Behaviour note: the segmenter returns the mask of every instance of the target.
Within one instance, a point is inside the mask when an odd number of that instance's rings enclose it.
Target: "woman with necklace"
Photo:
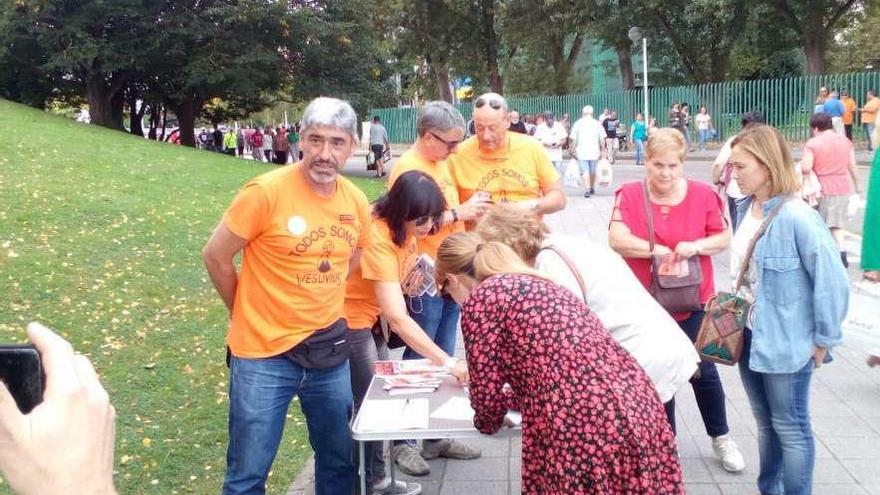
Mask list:
[[[715,292],[712,260],[710,256],[727,249],[731,236],[723,217],[721,200],[708,184],[690,180],[684,176],[683,163],[688,146],[681,132],[671,127],[655,130],[649,137],[646,146],[646,180],[625,184],[617,192],[609,233],[610,246],[621,255],[645,288],[650,290],[652,278],[652,256],[659,256],[671,264],[686,264],[688,259],[697,256],[702,277],[699,289],[699,303],[704,304]],[[731,472],[743,471],[745,464],[743,457],[729,433],[723,387],[715,365],[710,362],[700,362],[698,373],[691,382],[707,434],[712,438],[713,448],[724,469]],[[700,310],[685,312],[669,312],[691,340],[695,341],[704,313]],[[675,427],[674,398],[664,404],[670,423]],[[650,211],[654,234],[653,243],[649,241],[649,222],[648,211]],[[649,194],[646,204],[644,191]]]
[[[732,176],[746,197],[738,206],[738,226],[732,242],[731,273],[738,273],[743,263],[749,263],[743,286],[747,289],[739,294],[751,300],[753,306],[744,338],[744,346],[739,370],[757,425],[760,466],[757,484],[762,495],[809,495],[812,491],[812,473],[815,460],[815,450],[809,415],[809,388],[813,370],[831,359],[827,350],[841,342],[841,325],[846,313],[849,293],[849,278],[839,259],[837,246],[819,215],[804,202],[793,198],[800,188],[787,142],[775,128],[765,125],[747,127],[732,142],[731,152]],[[751,259],[747,260],[748,247],[765,222],[770,222],[763,235],[758,238]]]

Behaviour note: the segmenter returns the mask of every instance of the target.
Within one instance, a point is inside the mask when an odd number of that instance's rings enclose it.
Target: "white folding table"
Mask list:
[[[474,426],[472,420],[457,420],[433,418],[430,414],[450,399],[456,397],[467,398],[467,393],[456,381],[453,377],[445,377],[439,388],[432,393],[393,396],[383,389],[384,382],[381,377],[374,376],[360,409],[352,424],[352,438],[358,442],[359,458],[359,471],[361,494],[366,495],[365,458],[365,449],[364,442],[371,441],[415,440],[476,437],[484,436]],[[429,399],[429,418],[428,428],[412,429],[390,429],[379,431],[374,430],[366,431],[360,427],[363,420],[361,413],[366,410],[365,406],[368,401],[379,401],[405,398],[416,399]],[[493,437],[516,436],[521,435],[521,427],[503,428]],[[393,484],[395,481],[395,469],[393,459],[390,463],[390,473]]]

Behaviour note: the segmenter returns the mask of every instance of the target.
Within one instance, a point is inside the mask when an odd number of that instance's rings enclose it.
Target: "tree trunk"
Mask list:
[[[503,79],[500,73],[498,65],[498,52],[499,44],[498,37],[495,31],[495,0],[480,0],[480,5],[481,23],[484,32],[483,36],[485,64],[491,91],[499,94],[503,94]]]
[[[806,75],[820,75],[825,73],[825,50],[826,46],[825,39],[821,33],[813,33],[805,32],[801,38],[806,61]]]
[[[447,64],[438,62],[431,62],[430,65],[433,73],[434,73],[437,84],[438,94],[439,99],[453,104],[453,95],[450,87],[449,72]]]
[[[157,136],[157,129],[159,118],[159,105],[154,103],[150,105],[150,116],[149,120],[150,126],[148,133],[148,138],[151,140],[156,140]]]
[[[125,101],[125,97],[123,92],[119,91],[113,95],[110,101],[110,110],[112,122],[112,128],[119,130],[124,130],[123,120]]]
[[[100,75],[93,74],[87,78],[86,87],[86,94],[89,107],[89,111],[90,123],[104,127],[112,128],[116,128],[113,123],[110,100],[112,95],[107,94],[103,79]]]
[[[127,102],[129,109],[130,133],[144,138],[144,133],[142,123],[142,119],[147,106],[143,101],[139,110],[137,107],[137,98],[134,91],[129,90],[127,97]]]
[[[164,141],[166,137],[167,127],[167,114],[168,108],[167,104],[162,104],[161,130],[160,141]]]
[[[559,35],[549,43],[553,51],[551,58],[554,69],[554,85],[553,90],[555,95],[564,95],[569,92],[571,76],[573,72],[574,66],[583,43],[583,34],[577,33],[574,38],[567,54],[565,52],[565,39],[564,35]]]
[[[187,97],[178,105],[174,109],[179,121],[180,139],[180,144],[184,146],[195,147],[194,125],[196,114],[196,105],[193,97]]]
[[[630,47],[627,43],[626,47],[622,45],[617,46],[616,50],[621,77],[622,87],[625,91],[635,89],[635,79],[632,62]]]

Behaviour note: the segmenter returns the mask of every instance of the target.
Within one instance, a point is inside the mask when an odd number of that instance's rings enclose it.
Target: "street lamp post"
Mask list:
[[[648,84],[648,69],[647,46],[647,39],[640,27],[631,27],[628,32],[628,37],[635,43],[641,40],[642,44],[643,77],[644,121],[647,129],[649,125],[649,107]]]

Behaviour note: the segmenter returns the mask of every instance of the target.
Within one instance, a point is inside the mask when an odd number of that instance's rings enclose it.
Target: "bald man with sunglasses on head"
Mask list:
[[[479,191],[483,195],[488,194],[490,200],[495,203],[511,202],[541,215],[563,210],[566,200],[559,174],[554,168],[543,146],[532,137],[508,131],[510,119],[507,103],[503,97],[495,93],[487,93],[475,99],[473,114],[475,135],[461,143],[454,154],[450,155],[447,161],[461,201],[466,202]]]

